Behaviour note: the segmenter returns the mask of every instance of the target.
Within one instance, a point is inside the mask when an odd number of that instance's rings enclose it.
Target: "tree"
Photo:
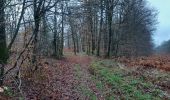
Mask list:
[[[161,45],[156,48],[156,52],[160,54],[170,54],[170,40],[163,42]]]
[[[1,0],[0,5],[0,66],[1,64],[0,68],[1,66],[0,71],[0,79],[1,77],[0,82],[0,86],[4,85],[3,84],[3,78],[2,78],[4,74],[4,65],[7,61],[8,56],[8,52],[6,44],[6,40],[5,25],[5,11],[4,13],[5,5],[5,0]]]
[[[133,1],[129,1],[123,2],[123,11],[124,9],[123,18],[123,24],[122,31],[123,29],[121,44],[120,55],[122,52],[122,55],[127,56],[136,56],[147,55],[151,54],[153,46],[152,43],[152,32],[154,31],[156,23],[156,19],[157,12],[153,9],[150,8],[146,6],[146,1],[142,0],[135,0]]]
[[[37,67],[36,55],[38,51],[38,37],[40,26],[40,24],[42,20],[43,15],[52,8],[59,2],[57,1],[56,0],[53,4],[52,1],[52,0],[49,1],[49,2],[45,0],[33,0],[33,13],[34,17],[33,15],[34,20],[34,24],[33,35],[34,35],[33,42],[34,46],[33,49],[32,62],[34,67],[35,65],[35,69],[36,71]]]
[[[103,0],[100,0],[100,11],[101,9],[100,14],[100,25],[98,37],[97,48],[97,56],[101,55],[100,54],[100,50],[101,42],[101,37],[103,26],[103,13],[104,9],[103,4]]]

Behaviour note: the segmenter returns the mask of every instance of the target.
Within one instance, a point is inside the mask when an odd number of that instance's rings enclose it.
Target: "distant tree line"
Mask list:
[[[160,54],[170,54],[170,40],[163,42],[161,45],[156,48],[156,52]]]
[[[129,57],[134,56],[144,56],[152,54],[153,51],[152,34],[155,29],[157,15],[157,11],[150,7],[146,1],[147,0],[85,0],[81,2],[81,5],[77,6],[69,6],[69,16],[70,32],[72,34],[73,38],[72,44],[74,45],[74,50],[75,52],[82,51],[87,53],[88,54],[94,54],[98,56],[102,55],[107,57],[114,56],[125,56]],[[78,37],[78,39],[75,38]],[[67,46],[70,47],[70,45]]]

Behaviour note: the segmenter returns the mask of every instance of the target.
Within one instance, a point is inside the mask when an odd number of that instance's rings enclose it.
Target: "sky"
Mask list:
[[[170,0],[148,0],[150,6],[153,7],[158,10],[159,14],[158,15],[158,21],[157,30],[154,32],[153,37],[154,42],[156,46],[160,45],[161,43],[170,39]]]

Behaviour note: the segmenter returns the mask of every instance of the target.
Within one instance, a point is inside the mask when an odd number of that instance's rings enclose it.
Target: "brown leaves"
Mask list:
[[[155,56],[145,57],[131,58],[133,59],[123,57],[121,58],[115,59],[122,63],[124,63],[128,66],[130,67],[137,66],[142,66],[144,68],[156,68],[166,71],[170,71],[170,56],[167,56],[163,55],[165,56],[161,55],[163,56],[159,55],[153,55]]]

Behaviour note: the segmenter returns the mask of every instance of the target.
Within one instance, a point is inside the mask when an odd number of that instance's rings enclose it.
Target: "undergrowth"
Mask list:
[[[90,73],[93,75],[93,79],[96,81],[96,85],[98,89],[99,89],[103,92],[103,96],[107,99],[105,100],[123,99],[130,100],[134,99],[137,100],[161,100],[162,95],[163,95],[161,90],[160,89],[155,87],[151,82],[147,81],[141,76],[142,77],[137,77],[133,75],[128,75],[126,70],[122,69],[119,67],[118,67],[117,63],[111,60],[104,60],[100,61],[97,61],[92,63],[89,69]]]

